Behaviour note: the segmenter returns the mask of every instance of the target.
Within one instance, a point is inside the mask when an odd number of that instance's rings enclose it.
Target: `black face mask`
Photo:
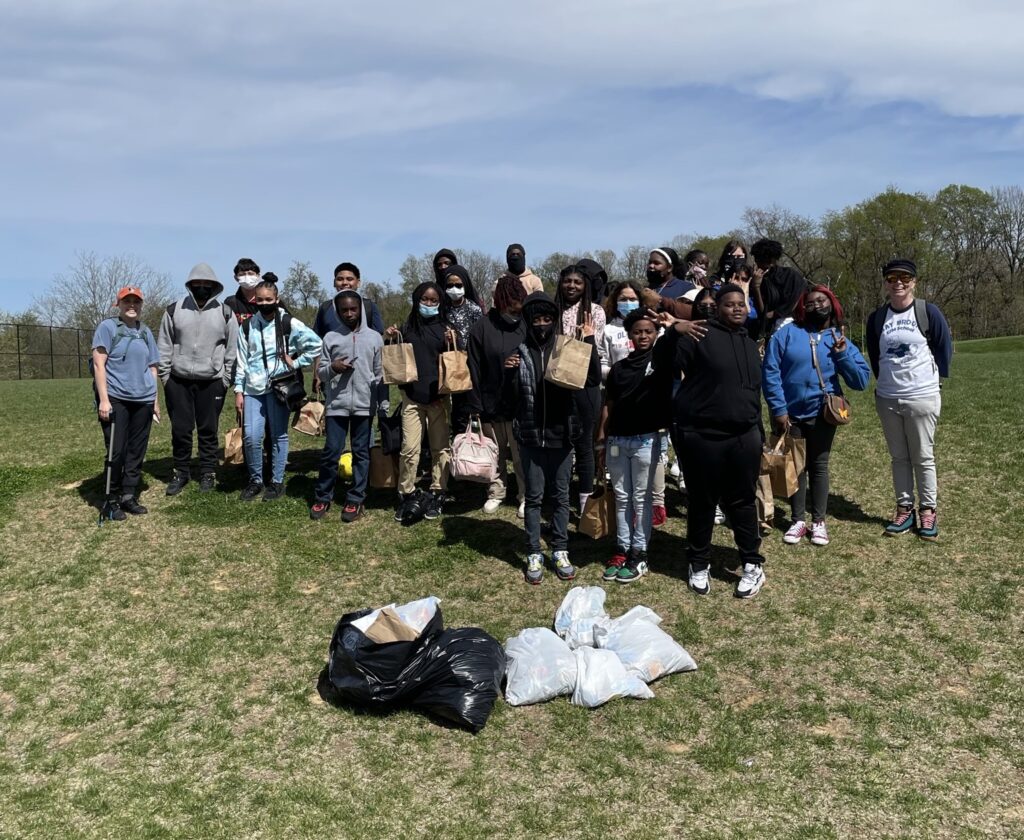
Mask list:
[[[521,315],[514,315],[507,313],[501,313],[501,317],[504,322],[505,323],[513,327],[518,326],[521,320]]]
[[[554,330],[554,324],[543,326],[534,325],[531,328],[532,335],[535,341],[540,345],[546,344]]]
[[[520,255],[507,256],[507,265],[510,272],[517,275],[523,274],[526,270],[525,255]]]
[[[212,289],[206,288],[192,288],[192,294],[198,306],[201,308],[205,306],[212,296]]]
[[[268,320],[272,319],[278,310],[278,303],[271,303],[269,304],[258,304],[257,309],[264,318]]]
[[[646,278],[649,285],[653,287],[656,286],[661,286],[667,278],[663,278],[661,272],[655,269],[648,268],[646,271]]]
[[[709,320],[714,320],[717,315],[717,307],[713,305],[702,305],[697,308],[698,313],[702,319]]]
[[[822,329],[831,316],[831,308],[825,308],[823,309],[809,309],[805,310],[805,322],[807,326],[816,331]]]

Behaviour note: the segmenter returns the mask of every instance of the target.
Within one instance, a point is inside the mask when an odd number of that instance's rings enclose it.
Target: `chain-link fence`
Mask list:
[[[57,326],[10,323],[0,323],[0,380],[74,378],[89,377],[92,331]]]

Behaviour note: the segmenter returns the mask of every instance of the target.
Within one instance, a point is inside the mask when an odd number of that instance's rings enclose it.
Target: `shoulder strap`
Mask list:
[[[809,341],[811,349],[812,363],[818,378],[819,384],[823,393],[827,394],[826,386],[822,374],[816,350],[816,344],[809,334]]]
[[[228,324],[234,315],[233,311],[231,309],[226,303],[222,302],[221,304],[222,312],[225,322],[225,324]]]
[[[930,321],[927,309],[927,301],[923,299],[919,299],[915,298],[914,305],[915,316],[919,330],[927,339],[929,337]]]
[[[167,306],[165,311],[169,317],[173,318],[174,314],[176,310],[176,302],[172,302]]]
[[[247,318],[241,322],[241,329],[247,341],[250,336],[250,325],[251,317]]]

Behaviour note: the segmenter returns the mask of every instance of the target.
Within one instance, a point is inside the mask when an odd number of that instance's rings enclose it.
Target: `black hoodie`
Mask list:
[[[514,406],[515,435],[519,443],[526,446],[561,448],[572,446],[579,436],[582,428],[574,396],[577,392],[545,380],[545,373],[556,343],[559,316],[553,300],[544,292],[536,292],[528,296],[523,306],[523,316],[526,339],[519,347],[520,363],[519,368],[504,368],[504,398],[507,405]],[[539,308],[549,309],[553,319],[551,332],[543,343],[538,343],[533,334],[530,324],[533,313]],[[584,339],[591,347],[591,356],[585,388],[600,385],[600,364],[593,336]]]
[[[745,328],[731,329],[717,320],[709,321],[707,335],[698,342],[687,336],[681,336],[676,344],[675,367],[684,374],[684,380],[675,397],[675,419],[684,431],[696,431],[706,435],[724,437],[742,434],[761,422],[761,364],[756,344],[750,339]]]
[[[447,328],[445,316],[444,293],[436,284],[428,282],[419,285],[414,291],[412,297],[412,312],[402,328],[403,340],[412,344],[417,368],[418,377],[416,382],[399,386],[406,396],[414,402],[425,405],[438,400],[438,359],[440,354],[445,351],[445,335]],[[441,302],[439,315],[429,318],[425,318],[417,312],[420,301],[425,291],[432,287],[438,295]]]
[[[472,413],[480,414],[484,422],[503,422],[511,419],[514,413],[505,405],[501,395],[505,360],[515,353],[526,337],[525,320],[521,317],[515,325],[507,322],[497,308],[493,308],[471,327],[468,339],[468,363],[474,388],[468,396]]]

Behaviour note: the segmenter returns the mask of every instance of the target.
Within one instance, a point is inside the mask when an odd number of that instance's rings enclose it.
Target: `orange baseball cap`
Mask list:
[[[118,303],[127,296],[134,296],[139,297],[140,301],[144,299],[143,294],[140,288],[131,286],[122,287],[117,293],[116,300]]]

